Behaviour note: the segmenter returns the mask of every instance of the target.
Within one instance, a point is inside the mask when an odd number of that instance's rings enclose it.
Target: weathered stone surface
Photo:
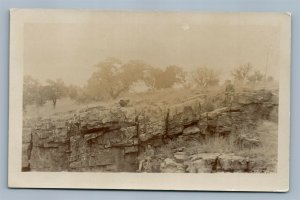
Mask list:
[[[69,168],[68,167],[68,158],[66,154],[65,153],[65,147],[57,148],[45,148],[33,147],[31,154],[30,165],[31,170],[34,171],[64,171]]]
[[[217,158],[217,157],[221,155],[218,153],[199,153],[201,154],[196,154],[191,156],[190,158],[190,162],[188,162],[188,166],[187,170],[190,172],[199,173],[209,173],[213,171],[214,170],[213,168]]]
[[[202,159],[197,160],[188,162],[186,162],[186,163],[188,167],[187,168],[187,172],[192,173],[210,173],[212,172],[212,168],[210,164],[209,166],[206,161]]]
[[[156,136],[165,134],[166,129],[165,124],[165,119],[166,113],[162,110],[158,108],[152,108],[155,110],[143,113],[138,116],[138,127],[139,137],[141,141],[146,141]]]
[[[185,162],[187,166],[188,166],[187,171],[194,173],[206,173],[222,171],[223,172],[248,172],[252,171],[256,164],[254,160],[249,159],[248,157],[238,156],[232,153],[227,154],[213,153],[200,153],[202,154],[197,154],[190,157],[191,158],[189,161]]]
[[[24,168],[28,169],[30,167],[30,163],[29,159],[30,161],[31,152],[30,152],[32,147],[29,146],[32,144],[28,143],[24,143],[22,147],[22,168]]]
[[[22,143],[29,143],[31,140],[31,134],[32,128],[23,128],[22,141]]]
[[[199,127],[194,125],[195,126],[190,126],[184,129],[183,131],[183,135],[190,135],[200,133],[200,131]]]
[[[183,173],[185,172],[184,165],[180,163],[175,162],[175,161],[169,158],[167,158],[161,163],[160,170],[161,172],[170,173]]]
[[[136,136],[137,136],[137,127],[135,126],[131,126],[129,127],[123,127],[120,129],[121,133],[122,131],[125,137],[127,141],[128,140],[129,140]]]
[[[234,106],[230,107],[230,108],[229,112],[242,112],[243,111],[243,107],[239,106]]]
[[[51,131],[38,131],[40,132],[36,132],[37,137],[40,139],[43,139],[50,138],[48,137],[54,133]]]
[[[173,155],[175,159],[175,160],[179,162],[182,162],[188,159],[188,157],[187,153],[183,152],[177,152]]]
[[[124,147],[124,152],[125,154],[130,153],[138,152],[138,150],[139,150],[137,146],[132,146],[130,147]]]
[[[113,155],[112,157],[110,152],[103,152],[99,153],[95,155],[89,159],[89,166],[107,165],[111,165],[115,163],[114,159]]]
[[[244,134],[242,134],[237,137],[236,141],[235,141],[237,145],[241,148],[246,148],[250,149],[252,148],[259,147],[261,144],[261,140],[260,142],[259,138],[254,138],[250,135],[251,136]]]
[[[201,105],[203,104],[202,97],[193,98],[186,102],[171,105],[161,104],[155,104],[147,106],[133,106],[104,108],[100,106],[53,116],[49,119],[32,119],[24,120],[22,155],[22,167],[34,171],[136,171],[138,166],[137,157],[145,145],[149,144],[158,149],[163,148],[167,144],[174,141],[178,138],[183,138],[184,142],[189,141],[198,141],[200,146],[207,138],[231,135],[245,120],[251,126],[261,119],[269,119],[272,115],[274,122],[278,117],[278,102],[275,101],[274,94],[264,91],[256,91],[249,93],[240,93],[233,106],[216,109],[210,112],[205,112]],[[255,172],[267,171],[268,167],[265,162],[231,154],[200,153],[190,156],[183,150],[179,152],[172,149],[169,158],[158,158],[151,170],[159,172],[191,172],[198,173],[223,171],[228,172],[234,171]],[[259,138],[246,136],[246,139],[240,139],[236,142],[244,148],[255,148],[261,144]],[[74,125],[74,113],[79,116],[81,124]]]
[[[253,161],[248,160],[250,159],[241,156],[237,156],[233,154],[223,154],[219,156],[219,164],[222,171],[229,172],[243,172],[252,170],[249,168],[252,167],[253,167]],[[251,165],[250,163],[251,162]]]
[[[176,135],[182,133],[185,127],[195,124],[198,122],[200,116],[199,115],[198,110],[196,110],[192,108],[197,106],[194,101],[193,104],[188,105],[184,104],[180,104],[172,107],[171,108],[169,112],[168,119],[168,130],[167,134],[170,135]]]
[[[222,114],[217,118],[218,120],[218,126],[224,126],[222,127],[227,126],[231,127],[230,126],[232,125],[232,121],[230,115],[228,114]]]
[[[101,111],[101,117],[100,117],[102,121],[102,123],[118,122],[122,122],[126,121],[126,115],[121,109],[117,108],[112,108],[114,109],[110,109],[103,111]]]
[[[245,104],[243,105],[250,104],[255,104],[265,102],[273,102],[274,104],[278,104],[278,100],[276,100],[272,97],[277,96],[277,95],[272,92],[267,90],[261,89],[262,90],[251,91],[247,91],[241,92],[238,96],[238,103],[241,104]]]
[[[103,135],[103,133],[101,132],[99,133],[93,133],[84,135],[84,140],[87,141],[98,138],[99,137]]]
[[[220,108],[210,112],[206,112],[202,114],[201,113],[201,118],[215,119],[216,118],[221,115],[221,114],[229,111],[229,108],[227,107],[222,107],[224,108]]]
[[[31,170],[30,169],[30,160],[32,148],[32,134],[31,132],[32,130],[33,129],[24,127],[23,129],[22,142],[23,143],[22,148],[22,170],[27,171]]]

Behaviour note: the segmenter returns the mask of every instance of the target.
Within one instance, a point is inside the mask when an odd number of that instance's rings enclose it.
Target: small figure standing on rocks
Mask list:
[[[148,144],[144,153],[140,160],[139,164],[139,168],[138,168],[137,172],[141,172],[145,164],[148,165],[153,158],[155,153],[154,148],[149,144]]]
[[[225,85],[226,85],[225,90],[225,97],[224,101],[226,106],[231,104],[233,102],[234,94],[235,91],[234,86],[231,82],[231,80],[226,80]]]
[[[80,115],[77,111],[77,115],[76,112],[73,117],[73,124],[76,126],[78,131],[80,130],[81,124]]]

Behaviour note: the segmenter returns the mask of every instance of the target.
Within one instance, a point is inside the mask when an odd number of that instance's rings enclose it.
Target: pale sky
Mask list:
[[[164,16],[149,18],[133,18],[122,15],[113,17],[109,20],[99,18],[97,22],[77,23],[43,23],[25,24],[24,31],[24,73],[40,80],[61,78],[68,84],[84,85],[95,69],[95,65],[106,58],[113,57],[117,58],[124,62],[131,60],[142,60],[156,67],[163,67],[174,64],[190,70],[196,67],[210,67],[220,71],[223,77],[228,77],[232,69],[244,63],[251,62],[254,67],[264,72],[269,54],[267,74],[277,78],[279,71],[280,28],[275,24],[249,23],[237,20],[238,23],[222,19],[225,17],[208,18],[211,20],[190,20],[177,17],[161,18]]]

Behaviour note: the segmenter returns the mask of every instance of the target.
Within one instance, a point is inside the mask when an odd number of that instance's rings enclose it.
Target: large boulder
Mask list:
[[[167,134],[170,135],[177,135],[182,133],[185,127],[187,127],[197,123],[199,120],[200,116],[199,109],[199,104],[194,101],[191,102],[174,105],[170,109],[167,116],[168,130]]]
[[[184,129],[183,131],[183,135],[191,135],[195,134],[200,133],[200,130],[198,126],[194,125],[195,126],[190,126]]]
[[[146,110],[138,116],[138,131],[140,140],[144,142],[151,139],[151,138],[159,136],[164,135],[166,131],[166,122],[165,124],[166,111],[158,107],[151,107],[151,109],[147,108],[147,110]]]
[[[184,173],[185,171],[185,166],[181,163],[179,163],[170,158],[166,158],[161,164],[160,167],[160,171],[166,173]]]
[[[185,152],[175,152],[177,153],[173,153],[175,154],[173,155],[176,161],[180,163],[182,163],[187,160],[188,160],[188,154]]]
[[[186,162],[187,166],[188,165],[187,171],[193,173],[210,173],[214,171],[215,170],[214,168],[216,164],[217,159],[220,154],[218,153],[198,153],[200,154],[195,154],[191,156],[189,162]]]
[[[221,154],[223,155],[219,156],[219,163],[222,170],[222,171],[227,172],[249,172],[254,166],[254,161],[250,160],[249,159],[249,158],[241,156],[237,156],[233,154]]]

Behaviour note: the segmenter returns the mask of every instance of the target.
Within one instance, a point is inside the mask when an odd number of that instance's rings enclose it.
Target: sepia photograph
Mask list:
[[[13,9],[11,13],[10,96],[10,171],[9,180],[11,187],[41,187],[125,189],[218,190],[257,191],[288,191],[289,145],[289,123],[290,17],[290,13],[215,13],[181,12],[81,11],[69,10],[25,10]],[[94,177],[94,181],[87,181]]]

